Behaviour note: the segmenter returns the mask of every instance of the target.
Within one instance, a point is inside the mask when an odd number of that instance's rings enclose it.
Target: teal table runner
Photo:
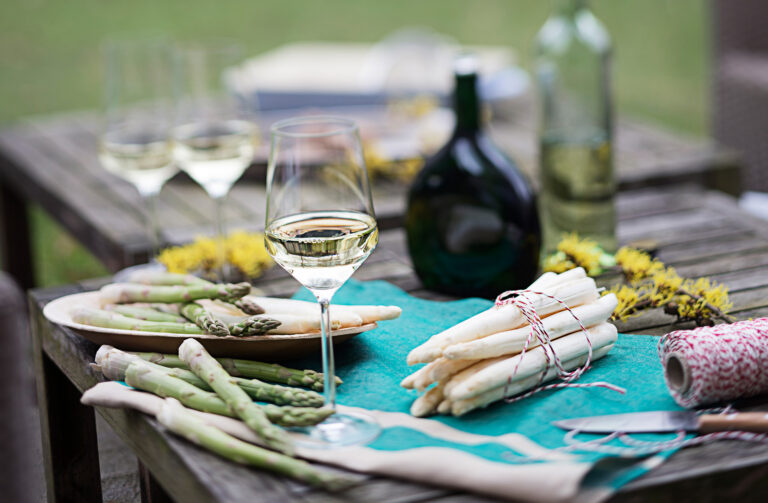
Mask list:
[[[431,419],[467,433],[495,436],[518,432],[549,450],[564,446],[565,432],[551,425],[552,420],[586,416],[626,412],[681,409],[667,392],[656,350],[658,337],[620,334],[618,342],[609,354],[595,363],[579,382],[605,381],[626,388],[626,394],[600,388],[578,388],[547,391],[513,404],[500,402],[461,417],[435,416]],[[382,411],[407,413],[418,393],[399,387],[400,381],[418,368],[406,365],[406,353],[433,335],[491,306],[491,301],[480,299],[441,302],[418,299],[384,281],[359,282],[354,280],[347,283],[332,300],[338,304],[372,304],[401,306],[403,313],[399,319],[380,323],[378,328],[360,335],[336,348],[337,374],[345,381],[338,389],[338,402],[344,405]],[[368,447],[375,450],[394,451],[428,447],[445,447],[458,449],[493,462],[513,464],[531,461],[508,446],[493,442],[470,445],[450,442],[410,428],[397,426],[388,428]],[[583,484],[596,483],[613,490],[648,470],[652,463],[621,464],[621,469],[595,470]],[[579,462],[594,463],[610,456],[594,452],[576,452]],[[319,356],[295,363],[319,369]],[[647,440],[669,439],[671,435],[643,435],[636,438]],[[307,290],[300,290],[294,297],[305,300],[315,300]],[[578,439],[596,438],[589,435],[580,435]]]

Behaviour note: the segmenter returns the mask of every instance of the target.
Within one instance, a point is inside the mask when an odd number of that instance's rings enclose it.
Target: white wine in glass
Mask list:
[[[151,241],[151,260],[156,256],[161,245],[160,232],[156,217],[155,200],[165,182],[178,172],[172,158],[170,131],[172,121],[171,50],[167,43],[157,40],[115,41],[105,43],[105,104],[106,126],[100,141],[100,161],[106,170],[126,180],[134,185],[147,204]]]
[[[177,109],[173,135],[174,143],[173,156],[179,167],[201,186],[215,202],[215,231],[220,244],[224,238],[224,224],[223,207],[226,197],[234,183],[240,178],[251,163],[254,156],[255,128],[250,118],[250,111],[242,100],[238,100],[226,87],[225,73],[240,62],[242,54],[241,47],[236,43],[220,41],[207,43],[181,45],[176,49],[175,60],[176,101]],[[228,279],[223,246],[219,244],[219,253],[222,264],[221,279]]]
[[[322,332],[321,346],[324,377],[325,406],[336,408],[335,373],[329,309],[332,297],[377,246],[378,234],[368,177],[356,124],[349,120],[330,117],[306,117],[280,121],[271,128],[271,147],[267,177],[267,216],[265,238],[267,250],[277,263],[314,294],[318,301]],[[299,442],[302,446],[323,448],[368,443],[380,433],[380,426],[371,418],[362,414],[337,413],[318,425],[302,429],[306,435]]]

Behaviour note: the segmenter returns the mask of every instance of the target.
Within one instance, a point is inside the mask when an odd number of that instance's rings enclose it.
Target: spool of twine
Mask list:
[[[672,396],[679,405],[690,408],[768,393],[768,317],[760,319],[672,332],[663,336],[657,349],[663,366],[666,383]]]

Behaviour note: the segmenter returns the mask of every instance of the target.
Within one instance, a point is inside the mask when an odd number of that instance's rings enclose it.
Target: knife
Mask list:
[[[681,430],[704,433],[735,430],[763,433],[768,433],[768,412],[750,412],[726,414],[698,414],[694,411],[656,411],[648,412],[631,413],[586,417],[556,421],[551,424],[566,430],[578,430],[585,433],[601,433],[606,434],[615,432],[638,433],[653,433],[677,431]]]

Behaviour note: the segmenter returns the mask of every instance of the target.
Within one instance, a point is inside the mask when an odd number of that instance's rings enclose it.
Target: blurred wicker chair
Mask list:
[[[768,191],[768,28],[768,2],[764,0],[712,0],[714,95],[714,135],[719,142],[741,153],[744,165],[742,176],[744,190]]]
[[[0,500],[4,501],[25,503],[40,500],[42,484],[42,460],[34,458],[40,456],[39,423],[34,412],[33,375],[31,369],[31,353],[27,323],[27,309],[23,294],[7,274],[0,272],[0,339],[2,346],[0,353],[0,452],[5,460],[4,466],[0,473]]]

